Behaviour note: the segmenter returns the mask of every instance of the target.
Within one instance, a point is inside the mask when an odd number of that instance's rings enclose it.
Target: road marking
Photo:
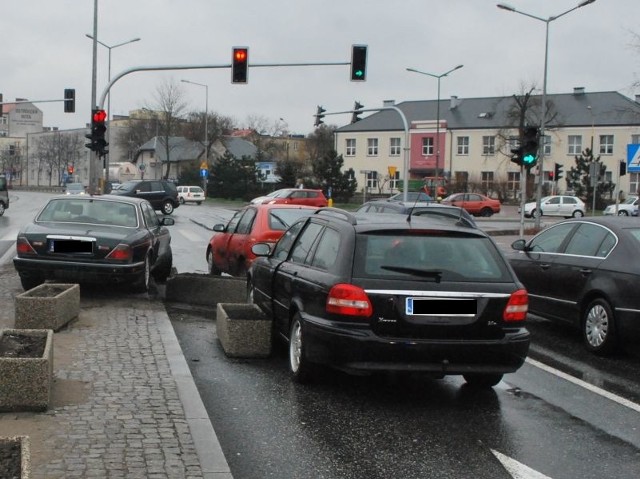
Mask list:
[[[551,479],[551,478],[519,462],[514,459],[499,452],[491,448],[491,451],[504,467],[511,476],[515,479]]]
[[[209,238],[205,239],[201,236],[188,230],[179,230],[175,232],[172,232],[172,234],[176,234],[176,232],[180,234],[190,241],[195,242],[207,243],[209,239]]]
[[[613,401],[634,411],[640,413],[640,405],[624,398],[593,385],[563,372],[553,368],[531,358],[526,358],[526,362],[536,367],[556,376],[586,389],[594,393]]]

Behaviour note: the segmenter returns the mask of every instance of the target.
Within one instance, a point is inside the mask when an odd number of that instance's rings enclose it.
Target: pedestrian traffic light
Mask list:
[[[322,107],[321,106],[317,106],[317,112],[315,116],[315,124],[314,122],[315,127],[319,127],[320,125],[324,123],[323,119],[325,115],[323,114],[326,110]]]
[[[102,109],[92,109],[91,133],[84,136],[91,141],[85,145],[91,150],[96,152],[100,157],[105,155],[109,152],[106,148],[108,144],[105,137],[106,131],[107,112]]]
[[[557,163],[555,163],[554,173],[554,177],[555,181],[556,181],[560,180],[563,176],[563,166]]]
[[[248,82],[248,47],[233,47],[232,52],[232,83],[236,83],[245,84]]]
[[[520,166],[524,165],[523,164],[522,159],[522,148],[518,147],[519,148],[512,148],[511,151],[512,154],[511,161],[512,162]]]
[[[75,89],[64,89],[64,113],[75,113]]]
[[[366,81],[366,71],[367,49],[367,45],[352,45],[351,72],[351,81]]]
[[[362,113],[361,109],[365,106],[363,105],[357,101],[354,104],[354,110],[352,114],[352,118],[351,123],[355,123],[361,119],[360,116]]]
[[[537,127],[526,127],[523,129],[522,140],[522,164],[529,169],[536,165],[538,155],[539,131]]]
[[[621,159],[619,166],[619,176],[625,176],[627,172],[627,165],[626,161],[622,160]]]

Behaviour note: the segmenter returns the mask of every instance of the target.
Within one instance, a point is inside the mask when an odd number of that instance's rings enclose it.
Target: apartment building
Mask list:
[[[335,150],[344,157],[344,169],[354,168],[360,188],[366,187],[368,192],[393,193],[402,187],[405,176],[414,184],[426,179],[444,176],[449,191],[480,191],[493,195],[498,189],[508,192],[507,197],[517,197],[520,187],[520,167],[511,161],[511,149],[518,145],[518,130],[514,119],[515,97],[460,98],[454,97],[442,100],[408,101],[396,104],[391,101],[384,102],[380,111],[352,124],[341,127],[335,133]],[[640,166],[629,165],[627,176],[618,178],[621,161],[627,162],[627,144],[640,144],[640,94],[633,100],[617,92],[587,93],[584,88],[575,88],[573,92],[564,94],[547,94],[548,123],[541,143],[545,144],[542,177],[545,191],[566,192],[566,172],[575,164],[575,157],[590,147],[606,166],[605,180],[614,182],[624,193],[635,194],[640,191]],[[527,117],[538,125],[542,103],[540,96],[532,95]],[[553,181],[556,163],[563,168],[565,175],[560,181]],[[406,129],[402,116],[406,119]]]

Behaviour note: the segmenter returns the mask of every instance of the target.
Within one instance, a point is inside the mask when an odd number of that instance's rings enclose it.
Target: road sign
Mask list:
[[[630,172],[640,172],[640,144],[627,144],[627,162],[628,166],[627,171]]]
[[[204,160],[200,165],[200,169],[208,169],[208,166],[206,162]]]
[[[205,168],[201,168],[200,172],[200,176],[203,178],[207,178],[209,173],[209,170]]]

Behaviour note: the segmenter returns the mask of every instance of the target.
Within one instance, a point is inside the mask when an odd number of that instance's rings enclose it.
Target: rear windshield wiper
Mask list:
[[[386,270],[390,271],[410,274],[422,277],[426,277],[435,279],[439,283],[442,277],[442,271],[436,270],[428,270],[406,267],[385,265],[381,265],[380,268]]]

